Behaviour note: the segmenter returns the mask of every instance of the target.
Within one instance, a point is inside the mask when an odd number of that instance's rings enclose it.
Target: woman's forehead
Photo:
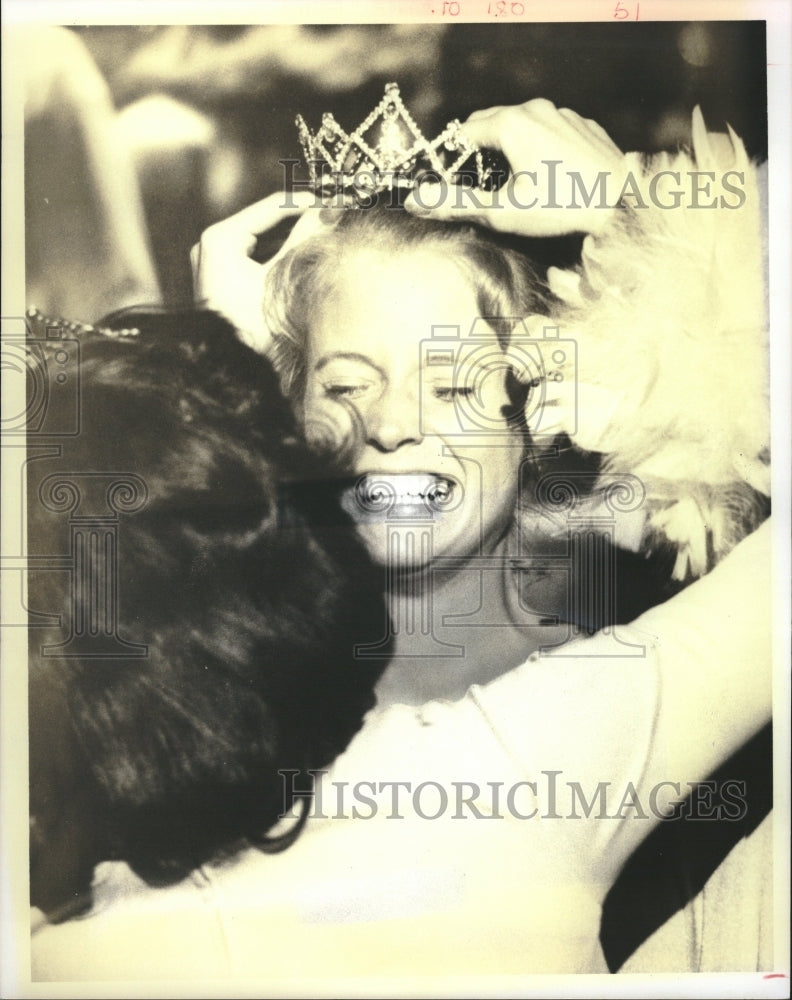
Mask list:
[[[399,351],[404,347],[412,350],[421,339],[431,337],[437,328],[456,329],[462,337],[471,329],[477,317],[477,296],[473,281],[451,260],[436,249],[414,248],[408,252],[392,254],[373,249],[345,253],[339,260],[330,286],[322,302],[318,304],[309,330],[311,352],[316,358],[338,351],[370,353],[366,348],[380,346]]]
[[[453,296],[475,297],[476,287],[470,271],[443,245],[429,245],[417,247],[409,246],[401,250],[359,247],[345,251],[337,258],[330,286],[336,296],[366,302],[367,307],[375,308],[384,303],[398,303],[407,306],[414,297],[426,302],[443,301]]]

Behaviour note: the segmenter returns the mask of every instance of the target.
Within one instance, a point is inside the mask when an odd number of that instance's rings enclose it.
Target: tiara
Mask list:
[[[56,330],[63,331],[75,335],[90,333],[96,333],[114,339],[123,339],[134,338],[140,336],[140,331],[137,327],[123,328],[115,328],[90,324],[69,320],[59,317],[52,317],[48,316],[35,307],[31,307],[26,310],[26,318],[28,322],[35,331],[46,332],[47,337],[51,337],[50,331]]]
[[[345,201],[359,204],[361,195],[370,195],[383,190],[412,189],[427,175],[457,185],[463,176],[471,180],[473,187],[485,187],[492,175],[492,168],[485,166],[483,153],[466,139],[459,121],[455,119],[432,141],[426,139],[403,103],[397,83],[387,83],[382,100],[355,130],[348,134],[336,121],[331,113],[324,113],[321,127],[313,134],[300,114],[295,119],[313,188],[321,197],[341,195]]]

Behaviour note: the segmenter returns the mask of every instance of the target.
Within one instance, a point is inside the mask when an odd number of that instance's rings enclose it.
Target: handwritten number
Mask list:
[[[630,18],[630,10],[622,4],[622,0],[617,0],[616,6],[613,12],[613,18],[619,20],[624,20]],[[635,20],[639,21],[640,5],[638,2],[635,9]]]

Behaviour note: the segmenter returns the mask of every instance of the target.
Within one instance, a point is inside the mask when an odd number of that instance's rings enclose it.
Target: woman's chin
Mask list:
[[[371,517],[357,523],[357,532],[366,547],[369,554],[376,563],[389,566],[395,571],[412,571],[426,568],[437,555],[432,522],[395,523],[383,518],[378,521]]]
[[[395,521],[384,517],[377,519],[371,516],[364,519],[356,519],[356,530],[372,559],[379,565],[387,566],[395,573],[411,573],[424,571],[434,564],[433,569],[442,570],[441,560],[445,557],[459,558],[471,555],[478,548],[479,532],[469,525],[467,530],[456,512],[441,516],[436,520]]]

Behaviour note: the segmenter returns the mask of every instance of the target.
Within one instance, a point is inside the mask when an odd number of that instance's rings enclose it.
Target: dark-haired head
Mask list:
[[[240,342],[228,324],[210,313],[128,314],[112,322],[141,331],[137,337],[114,339],[98,333],[84,334],[80,348],[81,431],[61,440],[61,455],[29,463],[29,553],[51,568],[30,573],[30,608],[41,615],[59,616],[62,626],[30,629],[31,901],[52,914],[82,894],[97,860],[121,857],[150,882],[174,881],[203,861],[246,842],[260,843],[286,806],[279,770],[322,768],[345,747],[372,703],[378,669],[355,657],[355,645],[379,640],[386,631],[381,581],[336,503],[333,479],[307,451],[269,364]],[[108,506],[112,481],[133,483],[134,498]],[[87,566],[102,564],[96,579],[83,586]],[[75,491],[57,493],[57,481],[71,481]],[[100,545],[102,561],[84,553]]]

